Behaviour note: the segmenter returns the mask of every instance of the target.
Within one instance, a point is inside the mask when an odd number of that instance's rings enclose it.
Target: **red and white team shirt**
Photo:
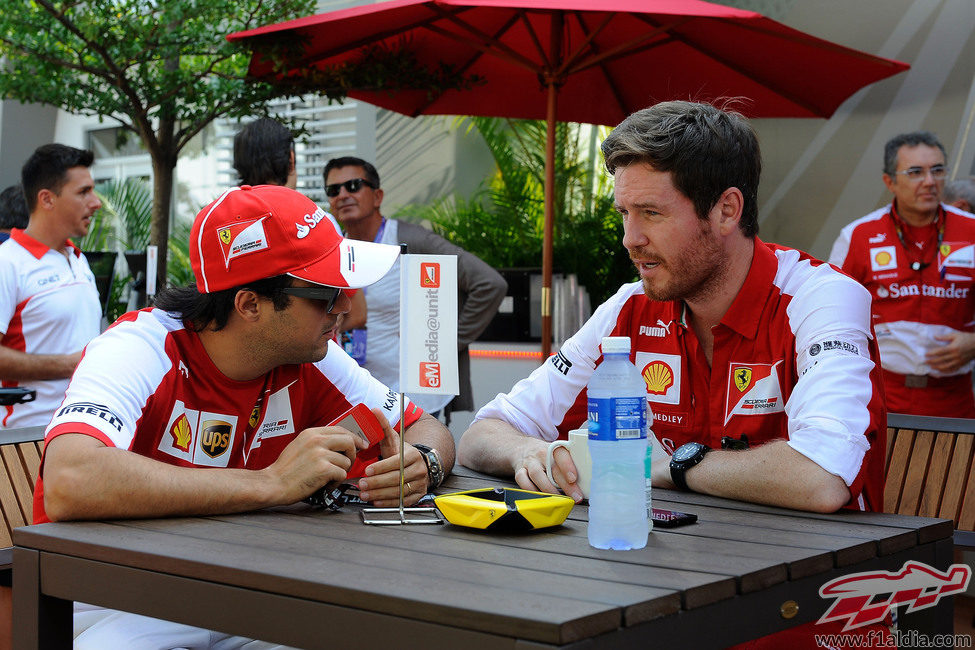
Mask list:
[[[631,340],[631,358],[643,375],[653,416],[653,433],[669,454],[686,442],[697,441],[719,449],[723,435],[738,438],[744,433],[752,445],[776,439],[787,439],[792,447],[847,483],[852,494],[851,508],[881,511],[886,421],[876,345],[871,336],[869,296],[863,287],[833,268],[798,251],[756,241],[752,265],[740,292],[714,332],[713,358],[710,367],[692,328],[687,326],[683,302],[660,302],[647,299],[640,283],[626,284],[551,358],[511,390],[483,406],[474,419],[499,418],[527,434],[549,441],[566,435],[568,431],[584,425],[586,418],[586,385],[601,357],[600,344],[604,336],[628,336]]]
[[[101,307],[95,279],[83,254],[68,240],[68,256],[63,255],[25,234],[23,230],[13,229],[10,238],[0,246],[0,327],[3,333],[0,345],[29,354],[66,354],[78,352],[99,333],[101,326]],[[5,387],[22,385],[37,391],[36,400],[18,405],[0,407],[0,427],[47,426],[53,412],[61,404],[68,378],[51,380],[3,381]]]
[[[925,363],[925,353],[938,343],[933,337],[959,331],[971,332],[975,327],[975,295],[972,288],[975,275],[975,216],[942,204],[945,223],[940,249],[937,245],[936,225],[925,227],[931,233],[919,248],[910,236],[904,238],[907,245],[916,247],[917,251],[907,250],[899,239],[891,212],[892,206],[888,205],[845,226],[833,246],[830,262],[841,268],[868,289],[873,298],[874,326],[881,352],[882,364],[886,370],[905,375],[945,376]],[[954,374],[966,374],[972,371],[975,360],[964,365]],[[921,262],[921,268],[916,270],[911,267],[913,262]]]
[[[131,312],[90,343],[70,383],[62,406],[57,410],[47,430],[45,442],[65,433],[89,434],[106,444],[176,466],[261,469],[271,464],[298,433],[309,427],[326,425],[358,402],[381,409],[393,427],[399,425],[399,398],[330,341],[325,358],[317,363],[281,366],[261,377],[247,381],[230,380],[213,365],[197,334],[184,328],[181,322],[157,308]],[[48,521],[43,506],[43,483],[41,478],[35,490],[34,523]],[[407,401],[404,418],[408,427],[422,415],[422,411]],[[378,445],[358,455],[365,460],[378,457]]]

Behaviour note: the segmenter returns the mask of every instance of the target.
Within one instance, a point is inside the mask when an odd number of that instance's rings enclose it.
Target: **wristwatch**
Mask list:
[[[411,443],[421,454],[427,467],[429,487],[431,489],[438,487],[443,481],[445,477],[445,471],[436,450],[426,445],[419,443]]]
[[[689,490],[685,476],[686,472],[701,462],[706,454],[712,449],[708,446],[697,442],[689,442],[676,449],[671,458],[670,465],[670,470],[672,479],[677,488],[685,491]]]

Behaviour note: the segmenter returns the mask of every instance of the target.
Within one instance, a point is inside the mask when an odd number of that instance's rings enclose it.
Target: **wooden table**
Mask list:
[[[42,524],[14,531],[14,595],[15,648],[70,647],[72,599],[305,648],[485,648],[600,647],[720,647],[818,619],[832,602],[819,597],[818,588],[829,579],[864,570],[898,570],[910,558],[944,570],[952,561],[952,521],[894,515],[855,513],[817,515],[736,502],[703,495],[656,490],[655,506],[697,513],[699,523],[670,531],[655,529],[645,550],[622,552],[589,548],[586,536],[587,507],[576,506],[562,527],[520,534],[495,534],[452,526],[364,526],[355,507],[334,513],[302,505],[220,517]],[[937,606],[900,619],[926,634],[952,633],[952,602],[947,597]],[[445,492],[507,483],[460,468],[440,490]],[[799,607],[791,619],[782,614],[791,602]]]

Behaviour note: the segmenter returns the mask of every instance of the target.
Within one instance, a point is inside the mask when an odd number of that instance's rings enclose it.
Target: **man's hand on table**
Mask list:
[[[521,452],[514,460],[514,478],[519,487],[529,490],[558,494],[560,489],[577,503],[581,502],[584,497],[581,489],[578,485],[578,472],[568,451],[563,447],[557,447],[553,455],[553,463],[552,472],[555,483],[548,478],[545,465],[549,443],[525,436],[525,445]]]

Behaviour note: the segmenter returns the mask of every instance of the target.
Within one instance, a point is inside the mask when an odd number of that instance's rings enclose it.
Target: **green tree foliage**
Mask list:
[[[166,255],[174,171],[179,153],[207,124],[219,117],[241,117],[261,112],[267,99],[290,94],[289,90],[246,80],[250,52],[225,40],[226,34],[313,13],[315,0],[5,0],[0,11],[0,53],[6,64],[0,75],[0,97],[57,106],[72,112],[107,117],[141,139],[152,160],[154,182],[150,242],[160,247],[160,287],[165,285]]]
[[[410,206],[403,211],[406,217],[429,220],[436,231],[452,242],[474,253],[496,268],[541,266],[544,219],[544,170],[546,123],[540,121],[479,117],[468,117],[469,125],[483,136],[495,160],[496,170],[472,198],[448,197],[427,206]],[[556,127],[553,256],[555,272],[574,273],[589,292],[594,305],[599,304],[616,291],[621,284],[635,280],[635,271],[622,245],[622,225],[614,206],[611,179],[605,174],[596,144],[603,138],[595,127],[559,122]]]

